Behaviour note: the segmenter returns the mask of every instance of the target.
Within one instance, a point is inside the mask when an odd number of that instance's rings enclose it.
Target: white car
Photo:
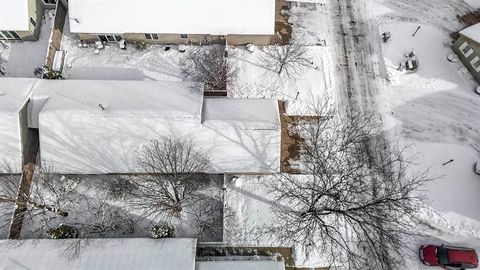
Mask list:
[[[480,175],[480,161],[477,161],[475,164],[474,169],[475,173],[479,175]]]

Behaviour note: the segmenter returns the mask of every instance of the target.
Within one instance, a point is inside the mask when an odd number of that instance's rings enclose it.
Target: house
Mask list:
[[[137,81],[115,81],[41,80],[34,89],[28,111],[30,128],[39,128],[40,154],[42,162],[51,162],[58,173],[77,174],[133,173],[139,173],[143,171],[138,162],[139,149],[153,139],[157,139],[163,136],[173,136],[179,138],[191,138],[195,145],[208,154],[212,167],[211,173],[275,173],[279,171],[280,163],[280,126],[278,101],[270,99],[250,99],[204,98],[200,84],[183,82]]]
[[[219,260],[215,261],[198,261],[194,264],[196,265],[195,270],[222,270],[226,269],[243,270],[285,270],[285,266],[283,262],[267,260],[243,260],[245,261],[238,260],[232,261]]]
[[[226,42],[231,45],[249,44],[266,45],[270,44],[275,31],[276,8],[275,4],[277,0],[178,0],[130,0],[69,0],[70,31],[78,35],[81,40],[94,41],[92,40],[117,41],[124,39],[130,41],[144,41],[149,43],[168,44],[199,44],[222,43]]]
[[[195,270],[196,239],[182,238],[158,239],[136,239],[125,239],[67,239],[57,240],[47,239],[15,240],[15,244],[10,240],[0,240],[0,259],[3,269],[25,269],[48,270],[86,270],[130,270],[134,269],[151,270],[165,269],[186,270]],[[76,255],[71,247],[77,244],[81,246]]]
[[[235,257],[233,261],[216,260],[212,261],[196,261],[196,239],[188,238],[167,238],[159,239],[137,238],[113,238],[108,239],[60,239],[0,240],[0,260],[4,269],[68,270],[132,270],[136,269],[147,270],[171,269],[178,270],[223,270],[227,269],[244,270],[285,270],[283,262],[268,260],[248,260],[244,258]],[[78,249],[72,248],[79,245]]]
[[[1,78],[0,81],[0,173],[12,172],[15,173],[20,173],[22,168],[23,151],[23,147],[27,132],[27,105],[31,91],[36,83],[37,79],[11,78]]]
[[[31,41],[38,40],[41,26],[41,22],[46,8],[55,8],[56,0],[0,0],[0,40],[20,40]]]
[[[453,51],[459,56],[459,58],[467,68],[476,80],[480,83],[480,22],[459,32],[459,36],[452,46]]]

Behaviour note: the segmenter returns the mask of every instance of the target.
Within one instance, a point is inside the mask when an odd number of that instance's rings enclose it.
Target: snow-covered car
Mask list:
[[[441,266],[446,269],[469,269],[478,267],[478,257],[476,252],[474,249],[462,247],[444,246],[443,244],[439,246],[435,245],[422,245],[419,250],[420,259],[425,265],[434,266]]]

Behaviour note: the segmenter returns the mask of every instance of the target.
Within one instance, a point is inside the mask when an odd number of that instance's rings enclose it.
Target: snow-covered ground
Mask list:
[[[22,227],[21,238],[26,239],[49,238],[46,233],[49,228],[56,228],[60,223],[76,227],[84,238],[148,238],[151,226],[162,224],[169,224],[175,227],[175,237],[197,237],[204,241],[219,241],[223,238],[221,228],[208,228],[212,231],[206,231],[201,238],[195,214],[202,214],[194,209],[186,209],[180,220],[167,215],[151,216],[142,215],[142,210],[135,208],[130,202],[127,192],[128,185],[122,184],[121,180],[126,179],[133,181],[142,181],[142,179],[135,176],[95,175],[69,175],[64,179],[72,179],[64,185],[55,187],[59,191],[67,187],[70,191],[66,196],[62,196],[61,202],[62,210],[67,212],[69,216],[65,217],[51,213],[47,215],[27,215]],[[197,192],[205,199],[197,201],[204,203],[221,199],[220,183],[216,180],[209,186]],[[215,215],[223,215],[221,209],[217,212],[210,212],[211,218]],[[101,226],[112,229],[115,223],[116,230],[98,230]],[[33,181],[41,181],[37,176]],[[52,194],[50,191],[42,194]]]
[[[449,62],[446,57],[452,53],[450,31],[458,31],[462,27],[456,18],[462,12],[480,6],[480,1],[474,0],[467,1],[470,7],[463,3],[452,4],[443,0],[437,5],[429,1],[412,1],[370,0],[365,2],[370,30],[378,31],[377,37],[388,30],[393,36],[387,43],[372,39],[369,44],[372,55],[373,70],[378,91],[373,98],[375,106],[382,118],[383,130],[392,141],[409,147],[409,154],[413,155],[413,172],[429,169],[430,175],[438,178],[425,187],[428,204],[418,213],[419,223],[432,229],[425,231],[428,236],[419,238],[409,245],[413,249],[406,269],[430,269],[420,263],[416,249],[423,243],[447,243],[472,247],[480,250],[480,176],[473,173],[474,162],[480,159],[480,97],[473,92],[477,84],[460,62]],[[297,113],[302,110],[305,93],[313,93],[317,98],[336,90],[338,72],[343,64],[330,55],[339,49],[329,46],[339,34],[324,17],[332,4],[302,4],[295,4],[292,10],[295,36],[306,42],[314,43],[322,39],[326,40],[327,47],[311,47],[319,70],[308,70],[298,82],[291,82],[265,72],[259,63],[257,55],[263,52],[261,48],[253,53],[238,48],[230,54],[240,69],[238,82],[240,86],[234,95],[269,97],[274,96],[291,101],[289,113]],[[242,176],[235,179],[229,184],[226,195],[226,203],[230,212],[226,222],[227,240],[236,243],[258,245],[277,245],[282,242],[277,239],[267,238],[264,230],[274,221],[270,206],[275,203],[272,196],[262,188],[269,177]],[[408,74],[397,70],[399,63],[405,59],[405,54],[413,50],[418,58],[419,67],[416,73]],[[311,266],[321,264],[322,258],[311,254],[307,258],[297,249],[296,263]],[[300,92],[298,100],[294,99],[296,92]],[[433,4],[439,9],[427,9]],[[411,36],[420,25],[417,35]],[[392,81],[385,80],[388,73]]]
[[[471,7],[476,8],[480,8],[480,1],[478,0],[465,0],[465,2],[471,6]]]
[[[0,42],[0,56],[1,58],[0,65],[2,69],[7,77],[34,77],[34,70],[44,65],[53,22],[54,10],[46,10],[42,22],[39,39],[38,41],[28,41],[6,42],[7,47],[6,48]]]
[[[238,72],[237,76],[229,87],[231,97],[268,98],[276,98],[287,101],[287,114],[309,114],[305,105],[324,100],[327,98],[333,102],[335,98],[333,93],[337,87],[335,77],[338,71],[334,66],[334,47],[329,46],[329,41],[323,43],[329,35],[327,9],[321,4],[298,3],[292,2],[290,22],[294,26],[293,39],[299,43],[307,46],[306,56],[311,59],[312,63],[310,67],[306,67],[300,75],[294,78],[289,78],[283,74],[279,75],[275,72],[267,69],[261,61],[264,51],[272,48],[258,46],[252,54],[242,47],[229,48],[229,58]]]
[[[478,195],[480,191],[480,177],[473,172],[474,162],[480,158],[480,114],[478,110],[480,106],[480,98],[473,91],[477,84],[468,73],[463,73],[463,66],[460,62],[454,63],[448,61],[446,57],[451,53],[449,37],[445,33],[424,24],[413,38],[412,35],[419,25],[408,23],[381,24],[379,32],[391,31],[392,37],[388,42],[383,44],[383,51],[387,72],[391,74],[393,80],[384,84],[382,92],[378,96],[381,111],[386,129],[395,140],[403,140],[412,147],[412,153],[419,153],[416,157],[417,168],[425,169],[430,168],[430,174],[439,178],[427,187],[427,193],[432,203],[431,207],[440,212],[456,214],[447,216],[453,222],[463,222],[463,217],[480,221],[480,203]],[[414,49],[419,61],[418,72],[411,74],[407,74],[396,69],[406,53]],[[442,166],[442,164],[453,159],[451,163]]]
[[[105,48],[96,52],[95,44],[90,44],[88,48],[78,47],[78,38],[70,32],[69,20],[66,20],[64,31],[60,48],[66,52],[64,63],[63,74],[64,78],[69,79],[137,80],[181,81],[185,79],[182,74],[181,63],[186,54],[178,51],[177,46],[170,46],[169,50],[165,52],[165,46],[159,45],[149,45],[142,51],[138,50],[131,44],[127,44],[126,50],[121,50],[116,42],[108,43]]]
[[[334,86],[330,71],[332,64],[330,57],[332,49],[319,46],[308,46],[308,53],[313,63],[311,67],[306,67],[302,73],[298,78],[289,78],[283,74],[279,75],[275,72],[264,67],[260,59],[264,53],[263,50],[268,50],[268,47],[259,47],[252,54],[243,48],[230,48],[229,53],[229,58],[237,69],[238,75],[232,83],[229,90],[232,97],[245,98],[274,98],[287,101],[287,113],[295,115],[308,113],[306,110],[306,104],[325,99],[334,90]]]

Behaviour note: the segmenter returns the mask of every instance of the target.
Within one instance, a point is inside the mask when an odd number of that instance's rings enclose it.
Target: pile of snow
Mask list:
[[[73,0],[68,2],[71,22],[71,32],[76,33],[150,33],[173,34],[210,34],[215,35],[238,34],[261,35],[274,35],[275,9],[275,0],[211,0],[207,1],[189,0],[178,1],[168,0],[149,1],[145,0],[130,1],[126,0],[116,0],[113,5],[111,1],[101,0]]]
[[[27,103],[31,90],[36,83],[36,79],[12,78],[0,78],[0,166],[0,173],[4,172],[3,164],[8,164],[14,172],[18,173],[21,172],[22,158],[22,149],[21,140],[22,142],[20,111]]]
[[[0,0],[0,30],[17,31],[29,31],[29,0],[18,0],[14,1],[10,0]]]
[[[82,240],[76,239],[54,240],[5,240],[0,242],[0,260],[4,269],[18,269],[20,264],[23,269],[54,270],[68,269],[75,270],[87,269],[92,270],[103,270],[107,269],[124,270],[138,269],[147,270],[167,269],[194,270],[195,264],[196,239],[177,238],[175,239],[96,239]],[[74,247],[80,248],[77,254]]]

